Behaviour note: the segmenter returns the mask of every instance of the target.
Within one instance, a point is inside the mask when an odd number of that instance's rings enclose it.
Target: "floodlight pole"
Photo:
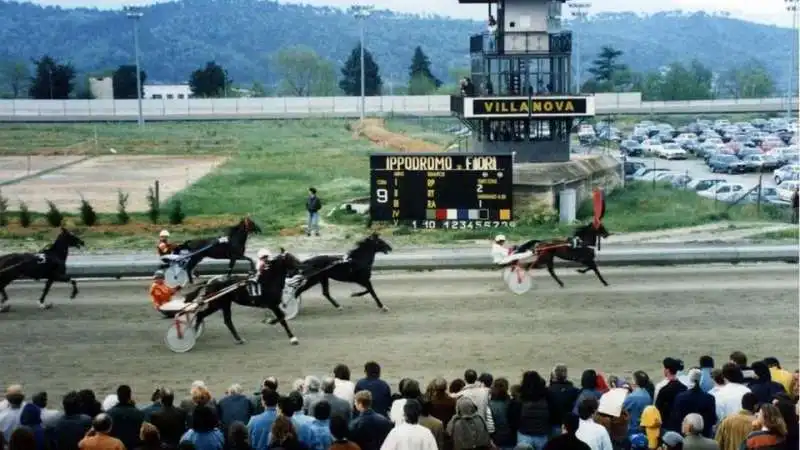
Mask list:
[[[577,31],[574,24],[572,28],[573,30],[574,44],[576,65],[575,82],[575,92],[580,94],[581,86],[581,58],[579,40]],[[576,23],[582,23],[584,19],[588,16],[588,10],[591,6],[591,2],[573,2],[568,3],[569,8],[571,9],[572,14],[575,19]]]
[[[138,115],[137,123],[139,127],[143,127],[144,123],[142,107],[142,89],[140,63],[138,27],[139,21],[143,15],[143,13],[137,9],[130,7],[126,7],[125,9],[127,17],[133,20],[134,45],[135,49],[136,83],[137,87]]]
[[[786,8],[792,15],[792,25],[791,34],[792,44],[790,47],[791,50],[790,65],[787,94],[787,118],[791,121],[793,103],[795,98],[794,95],[795,72],[798,68],[798,52],[800,52],[800,32],[798,32],[798,17],[800,0],[785,0]]]
[[[365,53],[364,46],[365,36],[364,38],[365,19],[369,17],[372,7],[368,5],[354,5],[351,9],[353,12],[355,18],[359,21],[360,29],[360,120],[363,121],[365,117],[365,64],[364,57]]]

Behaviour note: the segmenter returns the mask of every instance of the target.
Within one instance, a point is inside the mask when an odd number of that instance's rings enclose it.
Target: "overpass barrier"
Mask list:
[[[733,264],[742,263],[775,262],[798,263],[798,245],[773,245],[715,246],[685,246],[669,248],[644,247],[640,248],[604,249],[596,254],[599,266],[662,266],[725,263]],[[376,256],[374,270],[385,271],[407,271],[477,269],[488,270],[498,268],[492,263],[488,248],[483,250],[473,249],[464,249],[441,251],[420,250],[419,253],[381,254]],[[67,273],[73,278],[117,278],[150,277],[159,265],[159,260],[143,258],[73,257],[67,262]],[[227,261],[205,260],[196,268],[201,275],[222,274],[227,272]],[[246,273],[249,269],[248,261],[239,261],[235,267],[235,273]],[[573,262],[559,261],[560,266],[577,267]],[[312,255],[296,255],[304,259]]]

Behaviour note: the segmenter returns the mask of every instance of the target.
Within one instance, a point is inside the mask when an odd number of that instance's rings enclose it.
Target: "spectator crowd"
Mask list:
[[[148,404],[136,405],[131,388],[124,384],[101,402],[90,389],[65,393],[60,409],[53,409],[47,393],[38,393],[27,400],[22,385],[9,385],[0,407],[0,450],[150,450],[173,449],[223,450],[514,450],[798,450],[798,372],[787,372],[774,357],[748,364],[746,355],[735,351],[720,368],[709,355],[700,358],[696,367],[685,370],[683,362],[674,358],[663,359],[663,379],[654,384],[647,373],[637,370],[628,378],[585,369],[577,386],[569,380],[567,366],[555,365],[547,380],[535,371],[524,372],[518,384],[470,369],[465,371],[462,379],[435,378],[423,389],[417,380],[402,378],[395,393],[382,377],[380,365],[372,361],[364,365],[364,377],[353,383],[348,366],[338,364],[330,375],[321,379],[310,375],[284,388],[273,376],[265,379],[257,392],[251,395],[235,383],[216,399],[202,381],[192,383],[188,397],[176,403],[175,392],[162,386],[154,390]]]

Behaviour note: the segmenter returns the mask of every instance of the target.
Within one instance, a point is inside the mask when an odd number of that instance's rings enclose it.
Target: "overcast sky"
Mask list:
[[[681,9],[685,11],[695,11],[702,10],[707,12],[726,11],[735,17],[757,22],[780,25],[789,27],[792,23],[792,18],[785,8],[786,0],[595,0],[591,2],[593,12],[620,11],[632,11],[644,13]],[[285,0],[281,2],[302,3],[317,5],[325,5],[345,7],[355,3],[371,4],[377,7],[403,12],[420,13],[428,12],[457,17],[481,18],[485,15],[486,7],[474,5],[470,6],[459,5],[457,0]],[[90,6],[101,8],[116,8],[126,5],[139,5],[154,2],[150,0],[36,0],[35,3],[67,7]]]

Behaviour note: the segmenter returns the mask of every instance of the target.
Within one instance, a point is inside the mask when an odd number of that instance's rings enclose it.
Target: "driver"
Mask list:
[[[258,261],[256,265],[256,272],[257,276],[264,272],[268,266],[271,252],[267,248],[262,248],[257,252],[257,257]]]
[[[173,244],[169,243],[170,232],[165,229],[160,231],[159,236],[157,247],[157,251],[159,256],[164,256],[172,253],[174,246]]]
[[[170,302],[174,294],[182,288],[179,286],[172,288],[166,285],[164,280],[166,276],[162,270],[159,270],[154,273],[153,282],[150,287],[149,293],[155,309],[160,311],[160,308],[165,304]]]
[[[506,239],[504,235],[500,234],[495,237],[492,246],[491,251],[491,255],[495,264],[501,264],[504,259],[510,254],[512,249],[505,247]]]

